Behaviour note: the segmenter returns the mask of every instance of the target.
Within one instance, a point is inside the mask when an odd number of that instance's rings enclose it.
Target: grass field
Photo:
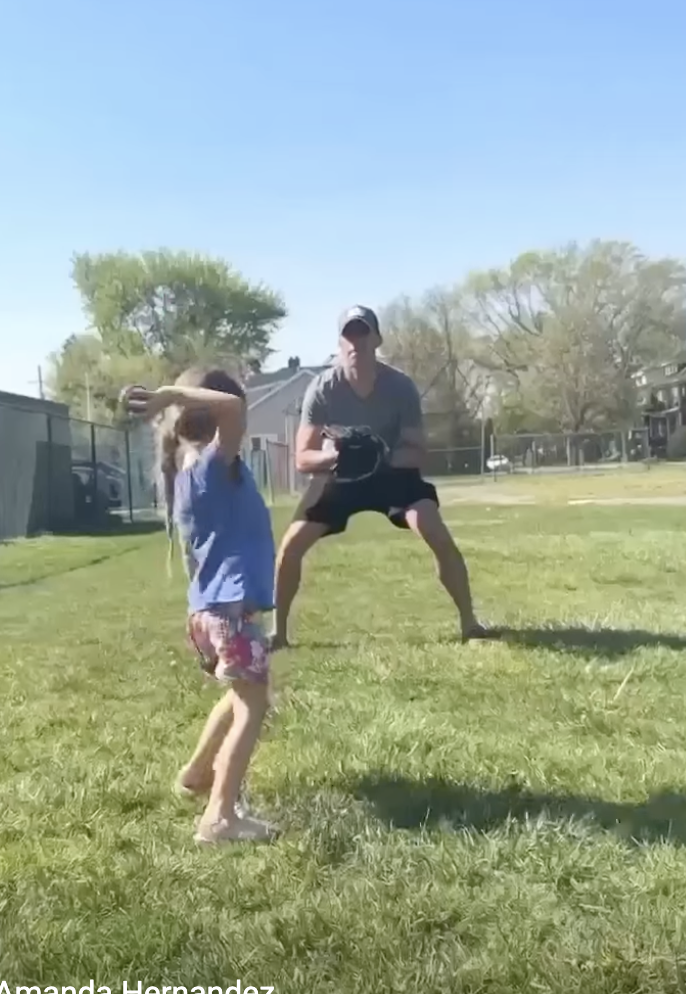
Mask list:
[[[455,645],[455,620],[422,546],[371,516],[357,519],[345,538],[324,543],[311,555],[294,617],[294,649],[275,658],[277,700],[250,781],[251,800],[285,829],[274,846],[198,851],[192,840],[195,809],[169,790],[213,700],[183,642],[183,581],[166,582],[160,534],[34,540],[0,547],[0,791],[0,982],[42,985],[151,986],[272,986],[281,994],[405,994],[537,992],[625,994],[686,991],[686,766],[684,589],[686,585],[686,508],[570,507],[547,497],[540,506],[445,505],[446,518],[468,557],[478,606],[485,617],[512,629],[504,644]],[[274,513],[278,533],[288,520],[282,508]]]
[[[437,481],[446,500],[459,499],[463,496],[470,500],[508,500],[534,503],[561,504],[582,500],[622,500],[640,502],[665,502],[686,503],[686,465],[680,463],[664,464],[633,464],[580,470],[552,472],[540,471],[532,473],[520,471],[510,474],[498,474],[496,478],[489,474],[467,478],[456,477]]]

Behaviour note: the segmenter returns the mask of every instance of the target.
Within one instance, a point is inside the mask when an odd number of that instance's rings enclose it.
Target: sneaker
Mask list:
[[[230,822],[223,818],[213,823],[206,825],[199,824],[194,838],[196,842],[206,844],[217,844],[236,841],[268,841],[275,835],[275,829],[267,823],[248,816],[237,817]]]

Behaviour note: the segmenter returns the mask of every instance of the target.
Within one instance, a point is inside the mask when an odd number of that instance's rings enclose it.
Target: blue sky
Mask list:
[[[69,277],[72,252],[164,247],[222,255],[251,280],[266,282],[284,294],[290,315],[276,339],[274,366],[297,353],[305,363],[321,361],[334,349],[338,311],[355,301],[381,306],[402,292],[416,296],[432,285],[457,281],[471,269],[505,263],[520,251],[599,236],[633,240],[647,253],[686,255],[686,4],[683,0],[477,0],[288,0],[118,0],[4,0],[0,16],[0,388],[35,394],[36,367],[70,334],[86,328],[80,302]]]

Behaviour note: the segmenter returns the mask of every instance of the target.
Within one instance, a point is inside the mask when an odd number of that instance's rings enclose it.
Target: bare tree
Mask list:
[[[467,326],[460,295],[457,290],[434,288],[426,293],[416,304],[404,296],[386,307],[381,315],[384,328],[384,357],[411,375],[422,395],[429,429],[437,444],[457,445],[462,438],[473,433],[475,420],[481,416],[491,374],[481,363],[478,349]]]
[[[649,260],[630,244],[597,241],[582,249],[574,243],[557,252],[527,253],[517,258],[509,268],[472,275],[463,288],[463,307],[471,333],[485,336],[488,346],[480,360],[501,375],[504,395],[514,395],[523,410],[566,431],[576,432],[609,424],[629,424],[634,416],[636,400],[632,375],[642,364],[670,355],[683,345],[685,331],[686,271],[681,263],[671,259]]]

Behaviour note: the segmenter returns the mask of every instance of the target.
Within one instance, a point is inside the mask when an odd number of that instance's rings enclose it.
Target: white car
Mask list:
[[[511,473],[513,468],[511,462],[505,455],[495,454],[487,459],[486,464],[489,471],[496,472],[500,471],[501,472]]]

